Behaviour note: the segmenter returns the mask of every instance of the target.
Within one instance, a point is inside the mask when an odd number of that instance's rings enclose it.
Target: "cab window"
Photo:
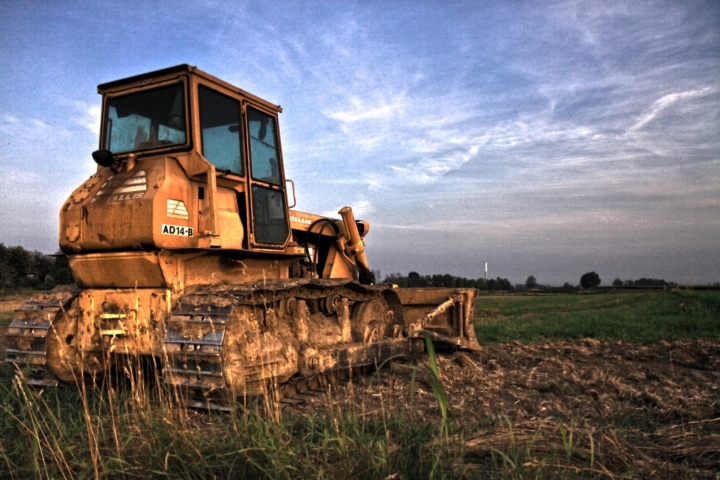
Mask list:
[[[240,115],[240,106],[238,101],[207,88],[199,85],[200,114],[201,124],[202,148],[203,156],[215,166],[217,170],[230,172],[243,175],[243,168],[241,158]]]
[[[287,224],[284,192],[280,190],[275,190],[257,185],[253,185],[252,190],[254,205],[254,219],[255,241],[260,243],[277,244],[283,244],[288,236],[288,229]]]
[[[276,185],[281,185],[281,180],[279,171],[276,126],[274,118],[251,108],[247,108],[248,116],[252,178],[261,181]]]
[[[106,125],[104,147],[114,153],[121,153],[145,150],[167,146],[182,144],[186,143],[186,130],[183,85],[178,84],[170,86],[143,91],[109,99],[106,112],[105,125]]]

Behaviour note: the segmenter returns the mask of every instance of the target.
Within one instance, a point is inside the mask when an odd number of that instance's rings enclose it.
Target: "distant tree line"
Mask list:
[[[527,278],[524,284],[519,284],[515,285],[516,290],[539,290],[544,292],[553,293],[573,292],[577,291],[577,287],[566,281],[562,287],[547,285],[543,285],[538,282],[535,276],[531,275],[527,277]]]
[[[49,256],[36,251],[32,253],[21,246],[7,247],[0,242],[0,292],[22,288],[51,288],[59,284],[70,284],[74,282],[66,256]]]
[[[643,277],[637,280],[623,280],[616,278],[612,283],[612,287],[643,286],[673,286],[678,284],[672,282],[668,282],[663,279],[647,278]],[[567,291],[575,290],[579,287],[573,287],[570,283],[566,282],[561,288],[555,287],[539,285],[535,276],[530,275],[525,282],[524,288],[531,289],[538,289],[552,291],[562,290]],[[581,276],[579,286],[585,290],[597,288],[601,284],[601,280],[599,276],[596,272],[592,271],[586,273]]]
[[[614,287],[631,286],[671,286],[678,285],[674,282],[668,282],[663,279],[647,278],[643,277],[636,280],[622,280],[618,278],[615,279],[612,284]]]
[[[514,290],[513,286],[508,279],[498,277],[494,279],[488,279],[487,281],[483,278],[476,279],[472,278],[456,277],[449,274],[443,274],[427,275],[423,276],[416,272],[412,271],[406,276],[396,273],[385,276],[381,282],[395,284],[402,288],[415,287],[435,287],[458,288],[475,288],[486,291],[503,291]],[[380,274],[375,277],[381,278]]]

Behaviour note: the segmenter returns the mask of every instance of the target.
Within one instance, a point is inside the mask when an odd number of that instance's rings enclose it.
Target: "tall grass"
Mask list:
[[[547,472],[547,465],[535,464],[538,437],[491,443],[490,453],[478,451],[470,436],[483,431],[451,415],[439,426],[409,420],[409,411],[387,411],[373,418],[366,418],[358,412],[330,408],[323,414],[273,416],[261,409],[249,409],[242,413],[219,414],[190,411],[173,404],[169,392],[146,393],[145,399],[126,385],[115,388],[53,388],[37,391],[17,379],[0,392],[2,413],[0,417],[0,478],[161,478],[184,479],[220,478],[317,479],[486,478],[535,478],[539,472]],[[593,464],[579,438],[573,441],[571,425],[557,438],[543,444],[544,459],[553,462],[554,478],[581,478],[578,461],[592,472]],[[505,426],[490,427],[490,431],[514,428],[507,418]],[[77,405],[87,402],[87,410]]]
[[[184,479],[220,478],[317,479],[486,478],[548,478],[572,478],[595,477],[598,472],[588,446],[593,437],[586,430],[574,440],[572,427],[557,423],[563,435],[527,437],[527,433],[519,430],[516,438],[508,438],[502,433],[513,429],[512,423],[489,428],[490,441],[484,441],[478,425],[465,425],[460,418],[449,418],[442,436],[432,424],[409,421],[407,411],[393,411],[369,420],[356,412],[330,409],[325,413],[307,416],[285,415],[276,418],[254,408],[243,413],[219,414],[189,411],[156,398],[141,406],[132,391],[68,388],[37,391],[16,380],[1,392],[3,413],[0,417],[0,478],[161,478]],[[76,406],[87,395],[88,412]]]
[[[0,311],[0,327],[7,327],[11,322],[13,318],[13,311],[11,310],[7,310],[3,311]]]
[[[153,375],[147,378],[148,369],[139,362],[132,362],[120,378],[99,380],[96,385],[38,389],[27,386],[21,377],[14,377],[7,366],[0,367],[0,478],[133,478],[137,477],[176,478],[267,478],[280,479],[303,478],[463,478],[463,458],[459,439],[449,448],[449,433],[463,430],[462,424],[454,424],[449,420],[434,353],[427,371],[435,372],[439,408],[443,411],[440,426],[409,421],[410,413],[407,409],[387,411],[370,418],[351,408],[341,410],[329,404],[325,413],[310,415],[279,414],[272,403],[220,414],[189,410],[179,405],[177,394]]]

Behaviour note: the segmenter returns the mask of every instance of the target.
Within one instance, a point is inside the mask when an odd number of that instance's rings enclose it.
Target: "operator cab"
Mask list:
[[[227,247],[218,241],[223,221],[222,208],[235,209],[242,225],[242,249],[275,251],[286,249],[291,239],[291,233],[278,120],[281,108],[188,65],[173,67],[100,85],[97,91],[103,95],[103,105],[100,150],[92,155],[101,167],[111,167],[115,171],[131,168],[136,161],[151,157],[168,157],[177,161],[193,184],[199,212],[197,230],[211,239],[209,247]],[[228,207],[227,189],[234,191],[236,204]],[[194,201],[177,199],[189,207]],[[213,211],[203,214],[203,207]]]

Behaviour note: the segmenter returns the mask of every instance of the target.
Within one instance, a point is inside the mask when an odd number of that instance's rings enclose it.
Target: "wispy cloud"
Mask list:
[[[350,124],[362,121],[382,121],[387,122],[402,117],[405,109],[407,105],[403,96],[399,96],[385,101],[381,101],[373,105],[358,97],[350,97],[351,108],[338,111],[330,111],[326,112],[327,116],[344,124],[350,123]]]
[[[13,138],[21,138],[25,139],[47,135],[52,128],[44,122],[34,118],[26,119],[22,119],[7,113],[0,113],[0,133]]]
[[[433,158],[423,159],[416,163],[410,163],[404,166],[391,165],[390,168],[399,174],[402,179],[415,183],[424,184],[429,184],[451,171],[456,169],[473,158],[477,156],[480,146],[474,145],[463,151],[448,154]]]
[[[683,100],[704,96],[712,92],[714,88],[710,87],[706,87],[701,89],[668,94],[659,99],[653,103],[649,111],[643,113],[636,123],[631,126],[628,130],[628,132],[633,132],[645,126],[657,117],[661,112],[674,104]]]
[[[17,190],[26,188],[29,186],[37,186],[44,178],[36,172],[10,165],[0,165],[0,177],[15,189]],[[11,192],[6,189],[5,196],[9,196]]]

